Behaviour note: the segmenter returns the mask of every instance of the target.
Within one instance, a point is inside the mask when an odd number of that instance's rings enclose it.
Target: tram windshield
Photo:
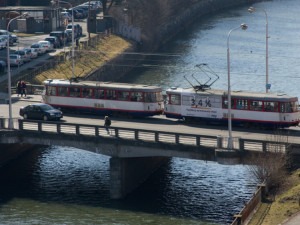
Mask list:
[[[152,93],[145,93],[144,96],[144,101],[147,102],[158,102],[162,101],[162,93],[160,92],[155,92],[157,93],[150,92]]]
[[[293,112],[297,112],[298,110],[298,106],[299,108],[298,102],[288,102],[284,103],[280,103],[280,112],[285,113]]]

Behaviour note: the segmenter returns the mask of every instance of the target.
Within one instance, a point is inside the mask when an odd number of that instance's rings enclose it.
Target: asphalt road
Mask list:
[[[228,131],[227,126],[221,125],[209,125],[197,123],[186,123],[180,120],[174,119],[168,119],[162,115],[148,118],[135,118],[133,119],[117,118],[112,117],[112,126],[121,127],[140,129],[144,129],[175,132],[181,133],[196,134],[228,137]],[[233,137],[239,137],[260,140],[269,140],[278,141],[278,138],[275,138],[274,135],[280,135],[283,140],[287,140],[282,136],[288,135],[288,141],[291,143],[300,143],[300,127],[295,127],[287,129],[273,130],[266,130],[252,129],[240,127],[233,127]],[[104,117],[99,115],[81,114],[74,114],[66,113],[61,121],[61,122],[97,125],[103,125],[104,121]],[[13,96],[12,113],[12,118],[21,118],[19,115],[19,111],[20,107],[36,102],[40,102],[41,98],[40,96],[27,96],[27,99],[19,98],[15,95]],[[8,104],[0,104],[0,116],[8,119]]]

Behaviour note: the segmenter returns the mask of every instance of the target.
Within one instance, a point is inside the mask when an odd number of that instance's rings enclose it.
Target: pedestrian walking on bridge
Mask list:
[[[111,124],[111,121],[108,116],[105,116],[104,119],[104,125],[108,135],[110,132],[109,133],[109,128]]]

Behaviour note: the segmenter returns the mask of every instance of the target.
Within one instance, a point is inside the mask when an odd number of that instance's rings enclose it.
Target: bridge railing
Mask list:
[[[109,127],[110,134],[108,135],[106,131],[104,126],[82,124],[66,123],[47,121],[27,120],[23,120],[19,119],[18,122],[18,130],[25,131],[49,132],[61,134],[87,135],[91,136],[102,137],[108,137],[119,138],[138,141],[165,142],[163,143],[179,144],[199,146],[213,147],[217,147],[217,136],[199,135],[189,134],[169,132],[163,131],[155,131],[143,129],[138,129],[118,127]]]
[[[136,141],[169,143],[179,145],[185,145],[200,146],[212,148],[225,148],[223,138],[226,139],[226,137],[193,134],[159,131],[118,127],[113,126],[109,128],[110,132],[110,136],[107,133],[104,126],[70,123],[66,123],[58,121],[43,121],[33,120],[13,119],[14,129],[25,131],[50,132],[60,134],[68,134],[92,136],[107,138],[118,138]],[[272,151],[276,145],[276,149],[280,149],[280,151],[285,152],[287,148],[288,144],[284,142],[239,138],[238,143],[239,148],[236,150],[261,151]],[[0,118],[0,129],[8,129],[8,118]]]

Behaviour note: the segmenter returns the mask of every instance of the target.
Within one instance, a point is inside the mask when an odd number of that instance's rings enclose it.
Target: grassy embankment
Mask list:
[[[82,77],[104,64],[111,59],[115,57],[120,54],[131,46],[130,42],[122,38],[115,35],[110,35],[109,37],[101,38],[98,43],[94,46],[84,50],[79,50],[78,55],[74,63],[75,64],[74,71],[75,76]],[[31,80],[27,81],[30,83],[42,84],[45,79],[67,79],[72,77],[72,60],[70,59],[65,61],[52,68],[41,73]]]
[[[96,69],[121,53],[133,45],[127,40],[115,35],[110,35],[109,37],[105,37],[100,39],[95,46],[90,47],[84,50],[79,50],[78,55],[74,62],[74,70],[75,76],[83,77],[90,72]],[[56,66],[39,74],[35,77],[30,80],[26,80],[26,82],[36,84],[42,84],[44,80],[49,79],[67,79],[72,77],[72,62],[70,58],[68,61],[62,62]],[[7,81],[5,81],[0,84],[0,90],[5,90],[7,87]],[[19,76],[18,75],[13,78],[13,80],[18,80],[18,77],[24,75],[29,71],[22,71]],[[59,54],[64,54],[63,52]]]
[[[269,202],[261,204],[258,210],[251,220],[249,225],[256,225],[260,224],[265,225],[272,225],[280,223],[294,214],[300,211],[300,204],[299,200],[300,196],[300,169],[299,169],[289,176],[286,181],[282,188]]]

